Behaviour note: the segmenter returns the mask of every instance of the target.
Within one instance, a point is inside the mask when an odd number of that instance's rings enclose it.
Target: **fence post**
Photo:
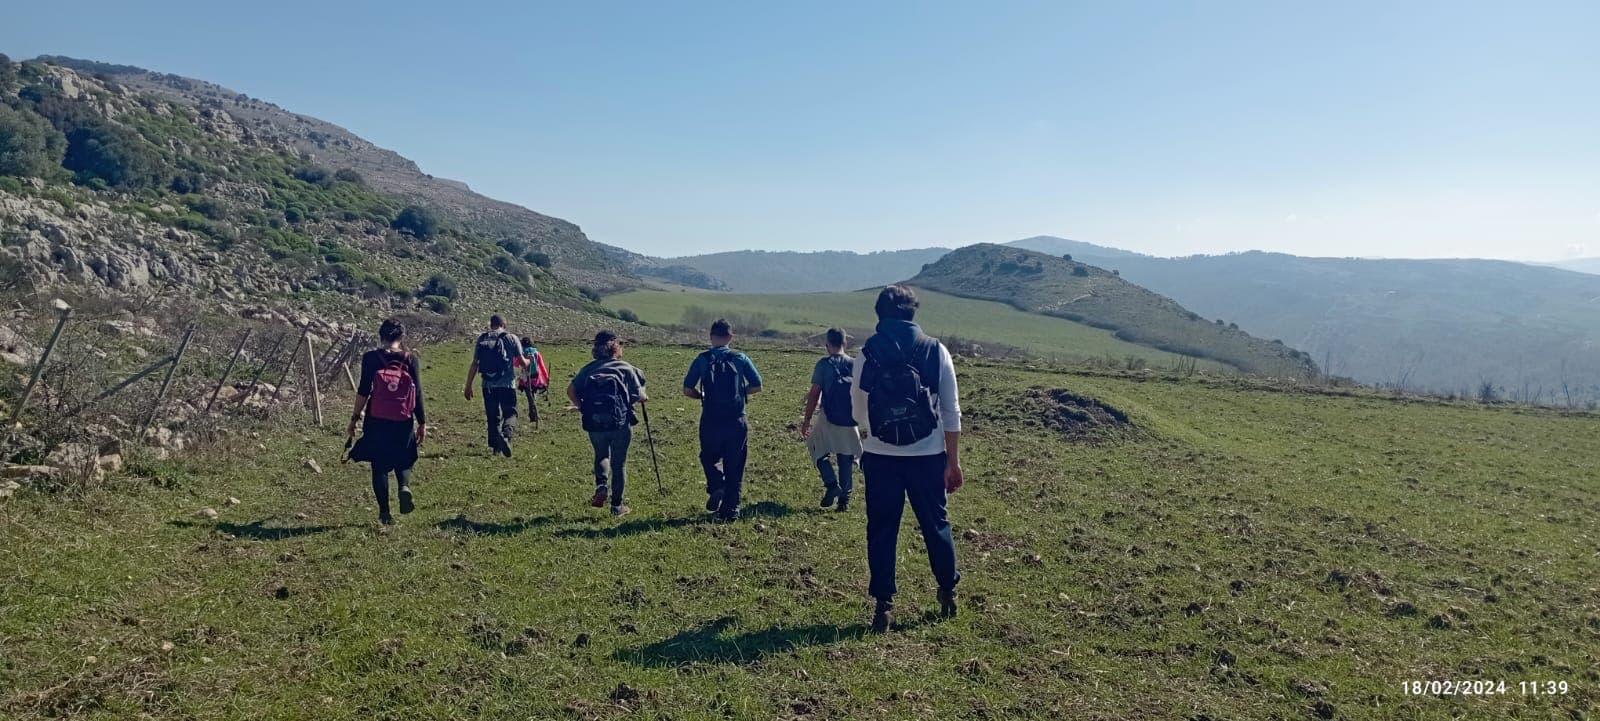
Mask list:
[[[305,339],[313,416],[315,423],[320,427],[323,423],[322,409],[317,374],[317,357],[313,351],[313,342],[309,336]]]
[[[146,432],[154,420],[162,404],[177,369],[196,330],[196,326],[190,326],[185,332],[175,353],[159,390],[137,435],[137,439],[142,442]]]
[[[273,401],[275,402],[279,399],[283,387],[294,364],[300,348],[305,343],[309,332],[309,327],[303,329],[298,341],[289,355],[283,372],[273,394]]]
[[[40,357],[24,392],[13,409],[11,416],[7,424],[7,435],[8,439],[26,405],[29,401],[53,351],[56,346],[65,326],[73,314],[74,310],[63,302],[58,301],[57,307],[60,311],[60,316],[49,340]]]
[[[235,366],[242,352],[244,346],[254,330],[246,327],[239,341],[221,378],[214,389],[202,416],[209,416],[219,394]]]
[[[286,334],[280,334],[270,350],[266,353],[260,366],[254,375],[246,392],[240,396],[239,406],[242,408],[257,388],[260,379],[271,363],[275,361],[278,352],[286,339]]]

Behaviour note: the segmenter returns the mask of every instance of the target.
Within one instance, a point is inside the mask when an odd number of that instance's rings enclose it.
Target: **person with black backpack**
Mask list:
[[[853,416],[851,389],[853,385],[854,360],[845,353],[846,335],[842,329],[830,328],[825,336],[828,355],[818,360],[813,371],[811,388],[806,398],[804,417],[800,431],[825,486],[820,506],[827,509],[837,501],[837,511],[847,511],[853,487],[853,467],[863,448],[857,424]],[[812,421],[819,402],[824,414],[813,429]],[[830,456],[837,457],[837,474]]]
[[[582,368],[567,388],[567,397],[581,413],[582,427],[588,434],[594,453],[595,492],[589,503],[598,509],[606,505],[609,480],[611,515],[616,516],[627,515],[631,510],[624,502],[627,454],[632,441],[632,426],[639,422],[632,407],[636,402],[642,406],[647,400],[644,373],[622,359],[623,344],[614,332],[602,329],[594,338],[592,353],[594,360]]]
[[[762,380],[753,363],[746,355],[729,348],[734,336],[730,324],[724,318],[711,323],[709,335],[712,348],[695,357],[684,380],[683,395],[701,401],[702,409],[699,429],[701,462],[707,481],[707,511],[714,512],[720,521],[738,520],[744,472],[748,452],[748,424],[745,413],[747,397],[762,391]]]
[[[919,304],[910,287],[891,285],[881,290],[874,308],[880,322],[855,361],[852,404],[854,419],[868,430],[862,461],[866,497],[869,594],[877,601],[871,625],[877,633],[889,630],[896,591],[896,550],[903,511],[907,499],[918,522],[938,589],[939,612],[947,618],[957,613],[955,589],[959,581],[954,541],[946,507],[947,495],[962,487],[964,476],[959,457],[961,410],[953,362],[947,349],[936,339],[925,335],[913,320]]]
[[[492,452],[512,457],[511,443],[517,421],[517,368],[526,364],[519,339],[505,330],[503,317],[494,314],[489,320],[489,330],[478,336],[464,391],[465,399],[473,399],[473,381],[480,373],[483,379],[482,388],[487,430],[487,443]]]
[[[395,477],[401,514],[409,513],[415,508],[410,474],[427,431],[423,396],[420,386],[420,367],[416,354],[405,349],[401,344],[405,331],[403,324],[393,319],[385,319],[379,327],[380,347],[363,354],[356,400],[347,435],[353,440],[358,423],[364,422],[361,441],[351,449],[350,460],[371,462],[372,485],[378,506],[380,524],[393,525],[390,509],[388,477],[391,471]]]

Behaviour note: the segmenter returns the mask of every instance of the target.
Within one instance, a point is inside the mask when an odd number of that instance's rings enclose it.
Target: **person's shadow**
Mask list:
[[[441,530],[464,534],[496,536],[516,535],[528,530],[548,525],[559,520],[557,516],[547,515],[525,519],[516,519],[510,522],[473,521],[462,514],[452,519],[436,523],[435,527]]]
[[[614,539],[644,533],[715,523],[715,519],[710,514],[670,518],[640,518],[604,528],[574,528],[558,530],[555,535],[562,537],[594,539]],[[772,501],[764,501],[747,506],[741,510],[741,523],[760,518],[780,518],[794,513],[788,505]]]
[[[778,626],[730,635],[723,634],[737,620],[732,617],[723,617],[681,632],[669,638],[640,647],[618,650],[612,655],[616,660],[652,667],[676,667],[697,663],[728,664],[744,665],[754,663],[769,655],[789,653],[805,647],[831,644],[863,638],[869,630],[866,625],[813,624],[794,626]]]
[[[269,517],[247,524],[239,524],[227,522],[203,523],[180,520],[169,521],[169,525],[180,528],[207,528],[241,538],[264,541],[276,541],[334,530],[345,526],[314,525],[308,526],[270,526],[264,525],[274,517]]]

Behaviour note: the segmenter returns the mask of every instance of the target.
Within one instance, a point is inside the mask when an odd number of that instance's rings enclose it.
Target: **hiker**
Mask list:
[[[392,525],[394,521],[390,511],[388,476],[392,471],[396,481],[400,512],[406,515],[414,510],[414,499],[410,484],[411,473],[427,431],[422,391],[420,387],[420,367],[416,354],[406,350],[401,342],[406,332],[403,324],[393,319],[385,319],[379,327],[380,347],[366,352],[362,357],[357,395],[347,435],[353,439],[358,423],[362,423],[363,436],[350,455],[352,460],[370,462],[373,491],[377,500],[380,524]]]
[[[908,499],[921,531],[937,587],[941,616],[950,617],[957,613],[955,589],[959,579],[953,535],[946,508],[947,494],[960,488],[964,479],[959,457],[961,414],[957,384],[950,353],[938,340],[925,335],[913,320],[919,304],[911,288],[892,284],[881,291],[874,306],[879,322],[854,362],[853,413],[857,423],[868,429],[862,460],[866,497],[869,593],[876,601],[871,627],[879,633],[889,629],[896,587],[896,549],[904,506]]]
[[[481,373],[487,432],[487,443],[492,452],[512,457],[511,441],[516,427],[517,394],[516,390],[517,368],[526,364],[518,338],[505,330],[503,318],[497,314],[489,319],[489,330],[480,335],[476,342],[473,360],[469,368],[464,393],[466,399],[473,399],[473,381]]]
[[[853,412],[851,392],[854,374],[854,360],[845,353],[846,335],[841,328],[830,328],[825,335],[828,355],[818,360],[812,374],[810,390],[806,396],[804,418],[800,431],[824,484],[824,493],[819,506],[827,508],[837,502],[837,511],[847,511],[853,487],[854,461],[862,455],[863,446]],[[812,420],[820,403],[824,413],[813,429]],[[837,474],[831,457],[837,458]]]
[[[593,360],[581,369],[567,388],[567,397],[581,413],[583,430],[587,431],[594,453],[595,492],[589,504],[599,509],[606,504],[609,478],[611,514],[616,517],[628,514],[631,510],[624,502],[627,454],[632,441],[632,426],[639,422],[632,407],[635,402],[642,406],[647,400],[644,373],[622,359],[624,345],[614,332],[602,329],[594,338],[592,350]]]
[[[548,393],[549,372],[542,355],[538,350],[531,338],[524,336],[521,340],[521,351],[524,362],[518,369],[517,387],[525,394],[528,404],[529,419],[536,430],[539,426],[537,400],[539,395]]]
[[[692,363],[683,383],[684,396],[701,401],[702,409],[699,429],[701,462],[707,481],[707,511],[715,513],[718,520],[731,522],[738,519],[745,466],[748,452],[748,424],[745,413],[747,397],[762,391],[762,380],[754,365],[746,355],[732,350],[733,330],[726,319],[718,319],[711,324],[709,331],[710,349],[698,355]]]

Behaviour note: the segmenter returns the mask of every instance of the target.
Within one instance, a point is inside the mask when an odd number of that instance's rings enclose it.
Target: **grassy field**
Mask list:
[[[929,290],[918,290],[922,305],[918,319],[928,333],[938,336],[957,335],[976,342],[1005,344],[1032,355],[1063,359],[1114,359],[1119,363],[1130,357],[1145,359],[1150,367],[1167,368],[1178,355],[1116,339],[1112,333],[1063,319],[1022,312],[1001,303],[957,297]],[[761,314],[769,317],[772,327],[785,332],[815,334],[835,325],[868,332],[876,324],[872,308],[876,291],[793,294],[740,294],[639,290],[606,297],[605,304],[615,309],[632,309],[646,322],[657,324],[678,324],[692,306],[716,313]],[[1204,370],[1223,370],[1225,365],[1203,359],[1196,364]]]
[[[812,355],[758,353],[770,392],[753,400],[749,519],[726,527],[702,519],[693,408],[674,394],[692,348],[650,347],[630,351],[659,398],[651,409],[667,494],[658,494],[642,437],[630,464],[632,516],[617,520],[587,506],[589,454],[573,416],[550,408],[544,429],[520,436],[514,460],[492,458],[483,446],[480,406],[459,396],[466,349],[424,350],[426,388],[435,431],[417,471],[418,510],[387,531],[377,527],[364,468],[339,465],[340,428],[262,430],[187,462],[137,463],[139,476],[77,498],[19,494],[0,507],[0,716],[18,719],[545,719],[1013,719],[1583,719],[1600,703],[1600,602],[1595,573],[1600,530],[1600,419],[1539,412],[1231,389],[1209,384],[1051,374],[963,365],[968,485],[951,499],[963,572],[963,614],[949,622],[931,619],[933,587],[908,513],[901,546],[902,628],[882,637],[867,633],[863,514],[817,511],[820,486],[794,433]],[[1133,425],[1084,431],[1039,388],[1069,390],[1124,411]],[[1403,681],[1505,680],[1507,696],[1407,696]],[[579,348],[545,348],[562,379],[584,359]],[[1521,681],[1567,682],[1565,696],[1522,695]]]

